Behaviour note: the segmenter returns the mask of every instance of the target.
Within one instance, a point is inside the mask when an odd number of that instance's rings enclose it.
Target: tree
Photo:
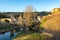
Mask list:
[[[32,11],[34,10],[32,6],[27,6],[25,9],[23,16],[23,17],[25,21],[24,22],[26,26],[31,26],[33,22],[33,20],[37,15],[38,14]]]
[[[23,17],[21,16],[19,16],[17,24],[19,25],[23,25]]]
[[[40,16],[45,16],[49,14],[50,14],[50,13],[46,11],[42,11],[40,14]]]

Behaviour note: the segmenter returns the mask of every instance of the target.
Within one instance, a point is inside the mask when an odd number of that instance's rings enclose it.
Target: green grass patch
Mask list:
[[[33,32],[25,32],[18,34],[16,38],[12,39],[15,40],[48,40],[52,38],[51,34],[45,33]]]

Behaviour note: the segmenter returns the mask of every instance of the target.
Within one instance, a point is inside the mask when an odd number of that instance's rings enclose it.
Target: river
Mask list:
[[[15,31],[12,35],[11,32],[7,32],[3,34],[0,34],[0,40],[11,40],[16,37],[17,33]]]

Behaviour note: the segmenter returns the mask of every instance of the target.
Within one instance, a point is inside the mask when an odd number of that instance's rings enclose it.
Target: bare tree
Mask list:
[[[20,25],[24,25],[28,27],[31,26],[34,21],[35,17],[37,17],[37,12],[35,11],[34,13],[33,10],[34,10],[32,6],[27,6],[24,11],[23,16],[19,16],[18,23]]]
[[[21,16],[19,16],[17,24],[19,25],[23,25],[23,17]]]
[[[32,11],[34,10],[32,6],[27,6],[25,9],[25,11],[23,15],[23,18],[27,21],[23,21],[25,22],[25,25],[30,26],[32,25],[34,16],[38,15]]]

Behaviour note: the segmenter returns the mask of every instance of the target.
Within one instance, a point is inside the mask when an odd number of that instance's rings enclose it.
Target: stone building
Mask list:
[[[60,13],[60,8],[56,8],[52,9],[52,14],[55,14]]]

